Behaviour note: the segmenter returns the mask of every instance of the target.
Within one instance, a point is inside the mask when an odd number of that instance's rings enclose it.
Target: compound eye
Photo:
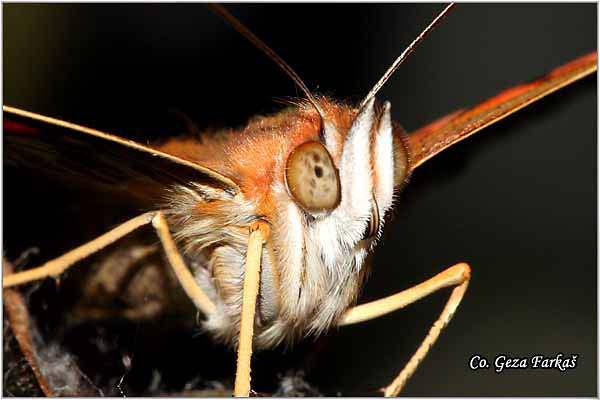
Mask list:
[[[340,186],[338,172],[328,151],[320,142],[312,141],[303,144],[294,149],[288,158],[286,165],[286,185],[291,196],[300,207],[311,214],[331,211],[336,208],[340,201]]]

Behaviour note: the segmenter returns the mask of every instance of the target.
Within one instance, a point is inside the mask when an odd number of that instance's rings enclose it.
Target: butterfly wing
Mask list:
[[[431,123],[411,133],[406,140],[410,156],[410,169],[414,170],[423,163],[445,149],[468,137],[484,128],[501,120],[524,107],[567,85],[594,73],[597,69],[597,52],[592,52],[553,70],[548,74],[529,83],[525,83],[506,90],[478,105],[469,109],[458,110]]]
[[[4,162],[6,166],[18,168],[30,168],[41,171],[56,178],[82,184],[89,188],[94,188],[106,193],[117,193],[145,202],[151,202],[157,200],[156,196],[165,188],[173,184],[187,184],[191,182],[203,184],[226,191],[231,195],[238,193],[240,189],[234,181],[213,170],[144,145],[109,134],[68,122],[7,106],[4,106]]]

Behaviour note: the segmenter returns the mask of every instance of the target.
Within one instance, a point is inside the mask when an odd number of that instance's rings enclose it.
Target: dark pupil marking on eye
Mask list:
[[[316,153],[311,154],[313,155],[313,159],[315,162],[319,162],[320,160],[320,156]]]
[[[321,167],[317,166],[314,169],[315,175],[319,178],[321,178],[323,175],[323,169]]]

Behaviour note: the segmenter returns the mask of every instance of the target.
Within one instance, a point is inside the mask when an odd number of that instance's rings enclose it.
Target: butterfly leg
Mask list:
[[[242,312],[238,345],[238,354],[234,392],[234,397],[248,397],[250,393],[250,366],[252,351],[253,334],[255,317],[256,303],[259,288],[262,251],[263,245],[268,239],[270,230],[268,224],[263,221],[257,221],[251,226],[247,253],[246,256],[246,265],[244,275],[242,307]]]
[[[3,277],[3,289],[49,277],[57,277],[74,264],[79,261],[99,251],[137,229],[150,223],[154,226],[165,250],[168,260],[184,290],[198,308],[207,314],[214,311],[215,307],[208,297],[204,294],[185,265],[172,239],[163,213],[159,211],[145,213],[129,220],[106,233],[72,250],[53,260],[49,261],[41,266],[17,273],[7,275]]]
[[[157,212],[152,220],[152,224],[158,235],[170,265],[174,271],[177,278],[184,291],[198,309],[202,311],[205,315],[211,315],[216,309],[215,305],[199,286],[181,256],[178,250],[170,232],[167,221],[162,212]]]
[[[47,262],[41,266],[17,273],[7,275],[3,277],[3,288],[14,286],[30,282],[49,277],[57,277],[75,263],[101,250],[122,237],[143,226],[151,222],[156,213],[150,212],[138,216],[129,220],[95,239],[66,253],[59,257]]]
[[[383,389],[386,397],[397,396],[407,381],[412,375],[431,347],[437,340],[441,332],[451,320],[463,297],[469,283],[471,270],[467,264],[461,263],[449,268],[425,282],[391,296],[351,308],[343,315],[339,325],[348,325],[373,319],[404,307],[417,301],[426,296],[443,288],[454,287],[448,300],[443,310],[418,348],[406,365],[392,383]]]
[[[159,211],[146,213],[129,220],[110,231],[85,244],[74,249],[55,259],[50,261],[39,267],[13,274],[3,276],[3,289],[49,277],[57,277],[75,263],[99,251],[142,226],[151,223],[158,235],[168,260],[185,292],[199,309],[206,314],[214,312],[215,306],[197,284],[178,251],[163,213]],[[248,396],[250,391],[250,360],[252,352],[252,346],[255,309],[259,286],[260,268],[262,253],[262,247],[269,235],[269,225],[261,220],[252,225],[250,232],[244,281],[242,311],[238,351],[238,359],[234,395],[239,396]]]

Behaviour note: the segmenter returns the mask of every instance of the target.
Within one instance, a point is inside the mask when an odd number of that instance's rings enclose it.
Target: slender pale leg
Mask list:
[[[206,315],[212,314],[216,309],[215,305],[199,286],[181,256],[170,233],[166,219],[162,213],[158,212],[152,220],[152,224],[158,235],[165,251],[168,260],[185,292],[199,310],[200,310]]]
[[[8,275],[3,277],[3,288],[14,286],[49,277],[57,277],[72,265],[81,260],[99,251],[122,237],[151,222],[156,213],[150,212],[138,216],[129,220],[95,239],[68,252],[57,258],[47,262],[40,267],[29,269],[25,271]]]
[[[250,393],[250,381],[252,345],[256,306],[256,300],[259,291],[262,248],[269,235],[269,228],[268,224],[262,221],[257,221],[251,226],[247,253],[246,256],[246,265],[244,275],[243,292],[242,313],[240,325],[240,330],[238,346],[238,353],[234,393],[234,397],[248,397]]]
[[[141,227],[151,223],[159,236],[168,260],[185,292],[199,309],[208,314],[214,311],[215,307],[208,297],[204,294],[185,265],[174,243],[162,211],[146,213],[131,219],[91,241],[68,252],[57,258],[46,263],[39,267],[13,274],[3,276],[3,288],[22,284],[49,277],[57,277],[74,264],[79,261],[101,250],[121,238]]]
[[[463,297],[469,283],[471,270],[467,264],[461,263],[449,268],[425,282],[391,296],[355,307],[349,310],[343,315],[339,325],[349,325],[373,319],[404,307],[417,301],[426,296],[443,288],[455,286],[442,312],[415,353],[391,384],[384,388],[385,397],[397,396],[407,381],[413,374],[418,366],[437,339],[442,331],[452,318]]]
[[[61,256],[38,267],[3,277],[3,287],[7,288],[49,277],[57,277],[74,264],[79,261],[99,251],[137,229],[150,223],[154,227],[161,242],[170,265],[173,269],[183,289],[199,310],[208,315],[215,311],[215,306],[198,285],[181,257],[173,240],[166,220],[162,212],[149,212],[136,217],[91,241],[68,252]],[[267,223],[259,221],[251,226],[248,248],[243,293],[242,315],[240,329],[237,369],[234,394],[238,396],[248,396],[250,391],[250,362],[252,351],[253,329],[256,301],[259,287],[262,247],[269,235],[269,227]]]

